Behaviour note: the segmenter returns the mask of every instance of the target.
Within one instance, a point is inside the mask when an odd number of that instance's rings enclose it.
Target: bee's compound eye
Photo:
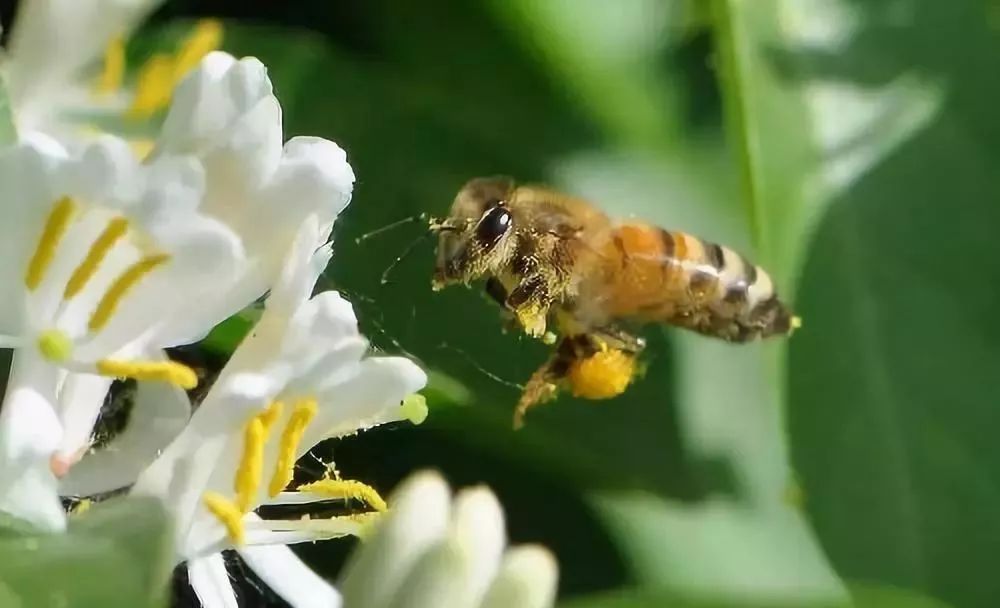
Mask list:
[[[489,246],[495,245],[511,226],[512,222],[512,216],[505,207],[498,205],[486,212],[476,227],[476,236],[481,244]]]

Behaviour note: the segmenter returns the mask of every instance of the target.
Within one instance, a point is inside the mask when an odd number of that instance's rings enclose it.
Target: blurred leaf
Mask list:
[[[8,144],[16,141],[17,135],[11,107],[5,84],[0,78],[0,144]]]
[[[0,599],[8,600],[1,605],[32,607],[92,606],[132,608],[160,606],[164,599],[165,585],[172,567],[172,541],[165,512],[158,501],[151,499],[115,499],[95,506],[85,514],[71,517],[69,529],[65,534],[33,535],[0,539]]]
[[[560,604],[560,608],[947,608],[946,605],[932,599],[904,590],[883,587],[851,586],[852,600],[841,603],[791,602],[778,598],[755,602],[745,599],[728,600],[701,598],[697,599],[669,592],[646,589],[626,590],[589,596]]]
[[[262,312],[257,308],[250,308],[231,317],[216,325],[202,341],[201,346],[210,352],[221,355],[228,355],[232,353],[254,326]]]
[[[786,282],[794,273],[802,276],[796,304],[806,323],[790,342],[788,408],[793,460],[804,493],[805,507],[832,562],[843,576],[917,589],[963,607],[993,606],[1000,592],[993,559],[1000,536],[1000,449],[993,430],[1000,426],[996,380],[1000,333],[995,307],[1000,298],[996,229],[1000,224],[994,160],[1000,156],[1000,130],[995,119],[1000,87],[990,78],[1000,42],[987,16],[996,10],[992,2],[926,3],[915,0],[887,3],[840,0],[777,1],[769,11],[750,1],[719,1],[730,95],[742,141],[760,246]]]

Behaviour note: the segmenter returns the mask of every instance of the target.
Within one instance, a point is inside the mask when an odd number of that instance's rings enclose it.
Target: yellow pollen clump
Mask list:
[[[220,521],[226,529],[229,537],[235,546],[242,546],[245,542],[245,531],[243,523],[243,514],[234,502],[215,492],[205,492],[202,497],[203,503],[208,511]]]
[[[169,261],[170,257],[166,254],[148,255],[134,263],[121,274],[108,289],[98,303],[88,322],[88,330],[94,332],[103,328],[108,322],[127,293],[145,276],[159,266]]]
[[[48,268],[55,256],[56,251],[61,240],[68,228],[77,205],[72,198],[65,196],[56,202],[48,216],[41,236],[27,268],[25,279],[25,286],[32,291],[38,287],[43,279]]]
[[[103,359],[96,362],[97,373],[103,376],[117,378],[130,378],[145,381],[154,381],[165,382],[189,390],[197,386],[198,382],[197,373],[191,368],[175,361],[130,361],[110,359]]]
[[[300,492],[305,492],[318,495],[332,499],[346,500],[350,499],[362,501],[378,512],[384,512],[388,510],[388,506],[385,501],[375,489],[368,485],[356,480],[323,479],[315,482],[298,486],[296,490]]]
[[[427,406],[425,397],[416,393],[405,397],[400,407],[400,411],[401,415],[415,425],[421,425],[426,419],[429,411]]]
[[[282,434],[275,469],[269,484],[269,495],[273,497],[278,495],[292,480],[294,475],[294,468],[298,447],[306,428],[318,412],[318,405],[315,399],[303,399],[297,403]]]
[[[586,358],[574,361],[570,366],[566,376],[573,396],[596,400],[612,398],[622,394],[627,388],[635,374],[635,357],[619,350],[606,349],[598,352]]]
[[[44,358],[50,361],[59,362],[66,361],[71,356],[73,348],[73,343],[67,334],[60,330],[56,329],[50,329],[40,333],[38,338],[37,345]]]
[[[93,244],[82,262],[76,268],[68,281],[64,290],[64,299],[71,299],[80,292],[96,272],[100,264],[105,258],[114,245],[126,234],[129,225],[127,219],[118,217],[111,220]]]

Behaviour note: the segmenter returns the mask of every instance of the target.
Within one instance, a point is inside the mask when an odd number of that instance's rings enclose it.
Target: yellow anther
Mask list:
[[[382,517],[384,512],[365,512],[341,516],[333,519],[339,519],[353,522],[359,526],[355,534],[359,539],[364,540],[369,537]]]
[[[245,542],[245,532],[243,521],[244,514],[239,510],[234,502],[215,492],[207,492],[202,497],[203,503],[208,511],[219,520],[226,529],[227,534],[235,546],[242,546]]]
[[[79,501],[71,510],[71,515],[78,516],[83,514],[90,510],[93,505],[93,500],[85,498]]]
[[[270,433],[270,430],[281,415],[283,411],[283,403],[279,401],[274,401],[268,405],[268,406],[264,411],[257,415],[257,417],[262,424],[266,433]]]
[[[178,50],[175,58],[174,79],[175,85],[209,53],[221,47],[223,28],[221,21],[214,19],[202,19],[197,22],[193,30],[186,38]]]
[[[405,397],[400,408],[401,415],[415,425],[419,425],[426,420],[428,413],[428,409],[425,397],[415,393]]]
[[[234,481],[234,489],[236,493],[236,504],[241,512],[246,513],[252,510],[262,478],[264,445],[267,440],[268,432],[259,415],[255,416],[249,420],[244,429],[244,443],[241,459],[238,465]]]
[[[223,29],[220,21],[210,19],[198,21],[195,27],[173,56],[162,53],[154,55],[140,69],[133,100],[128,113],[132,119],[145,119],[168,106],[175,87],[186,74],[198,64],[205,55],[221,46]]]
[[[356,480],[346,480],[325,479],[298,486],[296,491],[314,494],[336,500],[359,500],[370,506],[374,511],[381,512],[387,511],[388,507],[385,501],[375,489],[368,485]]]
[[[187,390],[197,387],[198,381],[197,373],[191,368],[175,361],[133,361],[109,359],[103,359],[96,362],[97,372],[103,376],[117,378],[129,378],[144,381],[152,381],[165,382]]]
[[[76,207],[75,201],[67,195],[58,200],[49,214],[41,236],[28,266],[25,278],[25,284],[29,290],[34,290],[40,285],[51,262],[54,257],[60,241],[68,228],[71,219]]]
[[[635,357],[619,350],[603,349],[584,359],[573,361],[568,370],[566,377],[574,396],[595,400],[612,398],[619,395],[625,391],[635,374]]]
[[[128,111],[128,117],[134,119],[146,119],[169,104],[174,86],[173,78],[175,65],[173,58],[169,54],[160,53],[152,56],[141,68],[138,75],[133,99]]]
[[[92,245],[85,258],[76,268],[67,283],[64,292],[64,299],[70,299],[79,293],[96,272],[100,264],[104,260],[108,253],[118,240],[125,235],[128,229],[128,220],[120,216],[111,220],[100,235]]]
[[[790,320],[790,326],[792,330],[799,329],[802,325],[802,321],[801,317],[797,316],[792,316]]]
[[[297,403],[282,434],[275,469],[269,484],[269,495],[272,497],[276,496],[292,481],[297,452],[303,433],[318,411],[318,406],[315,399],[303,399]]]
[[[146,275],[159,266],[167,262],[170,258],[165,254],[147,256],[134,263],[120,275],[104,294],[90,318],[88,325],[89,331],[94,332],[103,328],[111,318],[120,303],[127,293]]]
[[[123,36],[117,36],[111,40],[105,50],[103,68],[101,73],[95,84],[95,92],[100,95],[109,95],[121,89],[125,72],[126,63],[125,40]]]
[[[40,333],[38,338],[37,345],[44,358],[50,361],[57,362],[62,362],[68,360],[72,353],[73,344],[69,336],[62,331],[57,329],[50,329]]]

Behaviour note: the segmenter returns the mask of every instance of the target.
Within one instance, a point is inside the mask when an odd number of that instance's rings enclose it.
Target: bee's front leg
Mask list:
[[[547,318],[552,303],[551,292],[544,278],[538,274],[522,281],[508,296],[505,305],[514,314],[525,333],[532,337],[548,340],[549,336],[546,332]]]

